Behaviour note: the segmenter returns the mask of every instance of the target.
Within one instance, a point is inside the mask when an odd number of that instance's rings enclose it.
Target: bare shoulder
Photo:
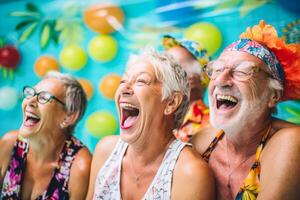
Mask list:
[[[264,158],[268,158],[273,159],[285,159],[280,161],[282,162],[290,157],[288,156],[299,155],[300,147],[299,149],[300,143],[300,127],[293,126],[293,127],[286,128],[282,128],[276,131],[269,140],[266,145],[266,146],[263,151],[262,156],[262,163],[264,160]],[[281,158],[280,155],[284,155]],[[274,155],[277,155],[276,158],[275,157]]]
[[[261,191],[259,195],[260,199],[269,199],[269,197],[275,196],[279,199],[298,199],[298,191],[300,187],[300,147],[300,127],[290,127],[288,128],[283,128],[274,133],[274,134],[269,140],[264,149],[262,153],[261,162]],[[273,190],[269,190],[270,187]]]
[[[10,158],[13,148],[18,136],[18,131],[12,131],[7,133],[1,138],[0,139],[0,158],[3,158],[1,159],[0,160],[0,167],[2,167],[4,163],[8,162],[6,160]]]
[[[112,136],[108,136],[101,139],[96,146],[94,154],[99,154],[103,156],[106,158],[110,155],[117,143],[119,139],[119,137],[115,135],[110,135]]]
[[[90,174],[90,170],[92,158],[92,156],[88,149],[84,147],[80,149],[76,155],[71,168],[69,182],[68,187],[70,199],[72,200],[76,199],[77,200],[85,199],[88,189],[89,180]]]
[[[198,152],[190,147],[185,147],[182,151],[178,159],[175,169],[175,173],[177,172],[185,178],[191,178],[194,176],[198,178],[205,177],[209,175],[210,175],[210,170],[207,163],[203,160]],[[198,176],[195,175],[200,175]]]
[[[195,149],[201,154],[205,152],[205,151],[208,147],[218,132],[218,130],[210,126],[208,126],[200,130],[199,131],[196,135],[192,137],[192,143]]]
[[[1,145],[11,146],[13,146],[15,142],[17,139],[18,135],[18,131],[9,131],[11,132],[6,132],[8,133],[4,134],[2,138],[0,138]],[[0,146],[2,147],[4,146]]]
[[[299,147],[300,143],[300,126],[293,126],[286,128],[282,128],[276,131],[273,135],[269,140],[266,146],[265,150],[266,154],[270,151],[274,152],[279,150],[282,151],[286,149],[287,151],[291,151],[294,149],[296,150],[297,148],[295,147]]]
[[[75,172],[73,173],[77,175],[75,176],[81,175],[82,173],[86,174],[90,169],[90,165],[92,160],[92,156],[89,150],[85,147],[84,147],[80,149],[75,158],[71,169],[75,170],[70,172],[72,176],[72,172]]]
[[[185,147],[182,151],[179,157],[175,167],[173,178],[173,185],[172,192],[174,199],[214,199],[215,192],[213,175],[207,164],[200,156],[195,150],[189,147]]]

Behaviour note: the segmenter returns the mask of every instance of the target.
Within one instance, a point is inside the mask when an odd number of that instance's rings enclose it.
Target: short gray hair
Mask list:
[[[65,109],[67,113],[67,114],[71,114],[78,113],[78,116],[74,124],[71,124],[71,125],[67,127],[67,133],[72,135],[76,125],[84,115],[87,105],[87,98],[85,93],[81,85],[76,79],[76,78],[70,75],[71,74],[66,74],[55,71],[51,71],[49,72],[48,72],[44,78],[44,79],[51,78],[57,79],[60,81],[64,84],[65,92]]]
[[[190,87],[187,79],[187,75],[180,64],[171,56],[165,52],[160,52],[156,51],[153,47],[148,47],[138,55],[131,56],[127,64],[127,67],[132,63],[138,60],[144,59],[150,62],[154,68],[156,77],[163,85],[162,90],[162,101],[168,99],[175,92],[180,92],[183,96],[183,100],[181,104],[178,108],[175,113],[175,128],[178,128],[181,124],[183,120],[189,105]]]

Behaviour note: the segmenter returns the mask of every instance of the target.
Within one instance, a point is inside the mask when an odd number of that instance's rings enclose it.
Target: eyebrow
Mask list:
[[[52,92],[50,92],[46,90],[39,90],[39,91],[34,87],[32,87],[35,91],[37,94],[42,92],[46,92],[52,95],[53,95]]]
[[[237,60],[233,62],[232,61],[231,66],[236,66],[238,64],[243,64],[247,63],[252,65],[256,65],[254,62],[250,61],[241,60]],[[211,61],[213,62],[217,62],[218,64],[218,62],[225,63],[227,64],[224,59],[218,59],[216,60]]]
[[[254,66],[258,65],[253,62],[249,61],[244,61],[238,64],[240,65],[237,66],[242,66],[246,64],[248,64],[248,66],[251,65],[252,66]]]
[[[135,79],[139,76],[145,74],[150,76],[152,80],[152,77],[150,73],[146,72],[140,72],[134,75],[133,76],[134,80]],[[128,73],[126,71],[124,75],[126,77],[128,77]]]

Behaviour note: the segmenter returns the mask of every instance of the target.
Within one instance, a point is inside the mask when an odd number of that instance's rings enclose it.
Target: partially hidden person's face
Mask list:
[[[23,117],[23,121],[20,130],[20,134],[25,137],[32,137],[38,135],[41,133],[49,134],[61,129],[60,124],[63,120],[66,115],[63,104],[65,101],[65,92],[63,83],[57,79],[52,78],[48,78],[43,80],[36,85],[32,94],[36,94],[33,97],[24,98],[22,105]],[[49,101],[45,103],[44,101],[49,95],[53,97]],[[41,93],[38,100],[37,95],[39,93]],[[47,95],[44,95],[46,91]],[[54,99],[57,98],[58,100]]]
[[[173,47],[167,50],[167,53],[171,55],[183,68],[186,71],[191,90],[197,89],[198,90],[203,90],[201,83],[201,75],[200,77],[201,72],[201,68],[200,63],[196,60],[192,54],[188,52],[185,48],[178,46],[174,47]]]
[[[258,122],[256,121],[269,112],[268,104],[271,92],[268,85],[269,73],[266,64],[258,58],[249,54],[243,52],[229,51],[224,51],[217,60],[207,65],[211,70],[213,72],[209,86],[210,118],[212,125],[218,128],[229,132],[230,130],[249,125],[253,125]]]
[[[163,115],[165,105],[162,101],[162,83],[158,81],[155,75],[155,71],[151,63],[146,60],[138,60],[130,65],[128,69],[123,77],[119,86],[116,92],[115,98],[119,115],[120,122],[121,134],[120,135],[123,141],[130,143],[134,142],[141,137],[142,133],[148,130],[151,130],[151,127],[155,126],[161,120],[160,116]]]

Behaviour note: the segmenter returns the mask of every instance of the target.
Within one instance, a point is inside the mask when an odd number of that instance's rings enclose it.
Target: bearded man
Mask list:
[[[299,199],[300,179],[300,128],[272,118],[272,114],[275,110],[276,104],[281,101],[300,98],[300,44],[287,44],[282,40],[278,38],[275,28],[262,21],[258,25],[247,29],[245,33],[241,34],[241,38],[227,47],[217,60],[211,61],[206,68],[207,73],[211,80],[209,86],[210,120],[213,127],[220,130],[215,137],[210,133],[197,134],[202,138],[193,140],[196,147],[213,171],[217,184],[217,199],[222,200],[234,199],[239,200],[280,200],[294,200]]]

